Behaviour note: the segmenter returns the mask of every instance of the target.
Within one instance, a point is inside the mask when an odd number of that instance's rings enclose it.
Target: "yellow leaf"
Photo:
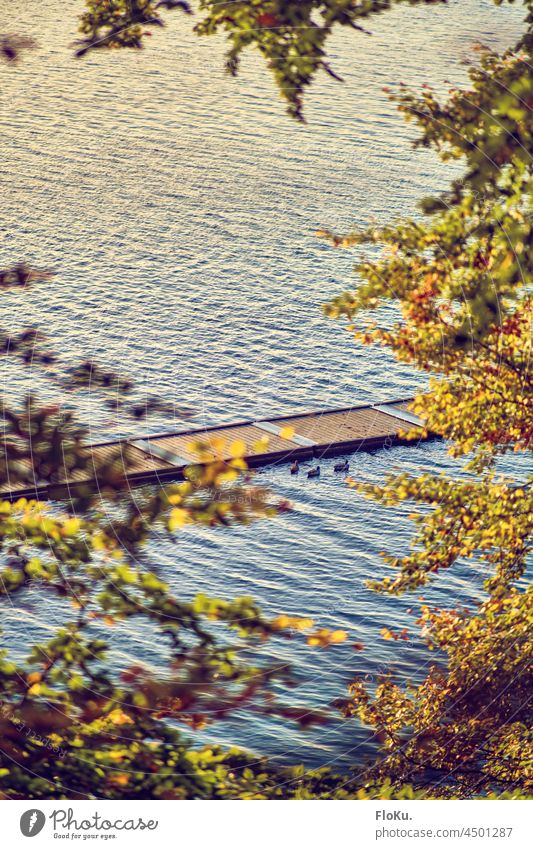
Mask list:
[[[263,453],[268,446],[269,442],[269,438],[266,434],[262,436],[254,443],[253,448],[254,452],[259,453]]]
[[[242,458],[236,458],[229,461],[228,465],[233,468],[238,469],[242,471],[246,471],[248,467],[246,463]]]
[[[281,438],[288,440],[290,440],[293,435],[294,435],[295,431],[293,427],[287,426],[281,429],[279,434]]]
[[[230,448],[230,456],[235,459],[242,458],[246,454],[247,448],[246,443],[241,439],[237,439],[231,443]]]
[[[332,632],[329,636],[329,642],[335,644],[340,643],[346,640],[348,635],[345,631],[341,630],[337,630]]]
[[[129,776],[125,773],[118,773],[111,778],[112,783],[116,784],[120,786],[127,786],[129,782]]]
[[[92,538],[92,547],[96,550],[101,550],[105,549],[105,543],[103,535],[100,533],[96,533]]]
[[[121,710],[117,708],[109,714],[109,719],[116,725],[120,725],[133,724],[133,721],[130,716],[125,713]]]
[[[168,526],[171,531],[173,531],[179,528],[184,526],[187,522],[189,517],[188,511],[181,508],[176,507],[171,511]]]
[[[276,629],[280,630],[289,627],[290,623],[290,618],[286,615],[280,615],[271,622],[271,626]]]
[[[63,524],[63,531],[64,535],[69,536],[74,536],[79,531],[81,524],[80,520],[76,517],[73,517],[66,520]]]
[[[231,470],[218,474],[215,481],[216,485],[220,485],[224,483],[233,481],[239,476],[237,471],[233,470]]]
[[[311,646],[318,646],[326,648],[330,645],[340,643],[346,640],[348,636],[346,632],[341,630],[331,631],[328,629],[319,629],[307,637],[307,643]]]
[[[304,630],[313,627],[314,623],[313,619],[309,618],[297,618],[292,621],[292,626],[298,630]]]

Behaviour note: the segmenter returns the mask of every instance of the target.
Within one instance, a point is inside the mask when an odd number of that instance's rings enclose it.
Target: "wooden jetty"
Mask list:
[[[406,398],[384,403],[307,412],[255,421],[239,421],[228,424],[91,444],[86,448],[91,455],[94,469],[102,466],[108,459],[120,457],[127,447],[128,461],[124,468],[124,476],[131,486],[182,479],[185,467],[199,462],[193,444],[200,442],[208,448],[213,445],[213,457],[222,444],[224,458],[230,459],[230,447],[237,439],[246,445],[245,459],[250,469],[297,460],[309,460],[377,449],[407,442],[402,434],[410,431],[422,424],[408,409],[411,398]],[[91,482],[90,462],[88,468],[53,484],[37,480],[33,486],[25,486],[4,484],[0,489],[1,495],[4,499],[66,497],[78,488]]]

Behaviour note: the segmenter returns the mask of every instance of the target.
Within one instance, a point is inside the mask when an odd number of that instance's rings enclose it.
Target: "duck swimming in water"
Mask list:
[[[290,470],[291,475],[298,474],[300,469],[298,461],[299,460],[295,460],[291,465]]]
[[[348,472],[349,470],[349,464],[347,460],[345,460],[341,463],[335,464],[334,469],[335,472]]]
[[[308,471],[307,477],[310,478],[319,477],[320,475],[320,466],[317,466],[317,467]]]

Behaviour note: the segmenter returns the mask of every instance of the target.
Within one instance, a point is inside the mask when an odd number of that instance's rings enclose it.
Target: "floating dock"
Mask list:
[[[12,486],[7,483],[0,488],[1,497],[10,500],[21,498],[67,498],[79,488],[96,481],[96,470],[107,463],[114,464],[117,474],[132,486],[161,483],[182,478],[185,468],[199,461],[193,444],[200,442],[208,448],[213,445],[213,459],[222,444],[222,456],[231,459],[230,445],[238,440],[246,445],[244,457],[250,469],[297,460],[311,460],[377,449],[408,442],[403,434],[423,425],[409,410],[410,398],[383,403],[308,412],[256,421],[240,421],[229,424],[91,444],[86,447],[91,460],[86,469],[78,471],[70,478],[64,477],[53,483],[36,480],[34,485],[22,487],[20,482]],[[116,469],[121,457],[125,457],[124,461],[122,470]],[[91,464],[95,473],[91,477]]]

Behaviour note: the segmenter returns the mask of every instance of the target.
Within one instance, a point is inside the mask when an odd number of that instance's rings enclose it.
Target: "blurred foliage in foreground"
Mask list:
[[[267,792],[279,795],[278,783],[289,781],[295,794],[302,785],[300,773],[280,778],[277,771],[255,757],[212,749],[195,749],[179,729],[180,725],[192,732],[237,710],[273,715],[308,726],[328,721],[324,712],[278,701],[272,693],[273,684],[290,685],[290,671],[276,664],[251,665],[242,661],[242,651],[272,639],[302,638],[323,649],[346,640],[345,632],[316,629],[311,619],[283,615],[267,620],[249,597],[229,602],[199,594],[191,603],[178,600],[158,575],[143,565],[143,547],[149,533],[174,534],[187,523],[224,527],[274,515],[288,506],[249,480],[242,453],[246,446],[237,442],[229,447],[230,459],[214,456],[198,443],[198,464],[188,469],[186,479],[157,492],[129,492],[126,481],[127,457],[110,459],[109,466],[91,466],[82,428],[73,429],[71,414],[62,420],[60,406],[40,408],[29,398],[20,412],[4,409],[5,451],[2,484],[18,482],[17,466],[23,466],[23,481],[56,485],[67,471],[82,470],[83,481],[71,499],[49,505],[26,499],[0,502],[0,540],[3,566],[0,572],[0,593],[6,603],[31,613],[54,609],[53,618],[63,623],[55,629],[44,612],[41,620],[50,627],[50,637],[30,647],[24,660],[15,661],[5,649],[0,654],[0,784],[4,798],[222,798]],[[148,632],[167,668],[155,675],[139,662],[124,667],[110,657],[114,630],[130,625]]]
[[[359,341],[388,345],[398,357],[432,373],[431,391],[414,404],[430,429],[446,436],[455,455],[469,454],[470,478],[462,482],[431,476],[394,478],[384,488],[356,484],[369,496],[391,504],[409,500],[432,508],[414,516],[419,529],[411,555],[388,560],[393,572],[373,585],[378,591],[396,594],[419,588],[460,559],[487,570],[487,597],[474,611],[422,609],[420,621],[429,649],[437,649],[440,657],[420,686],[401,685],[384,676],[374,692],[358,680],[337,707],[371,726],[383,748],[380,757],[357,775],[336,776],[327,770],[282,769],[254,755],[191,745],[195,730],[234,711],[271,714],[307,726],[327,721],[326,712],[281,702],[271,694],[276,683],[290,684],[290,670],[246,664],[241,650],[273,639],[302,638],[323,650],[345,639],[344,632],[317,630],[309,619],[284,616],[266,620],[250,598],[228,602],[203,596],[186,603],[175,597],[158,575],[143,565],[143,547],[149,532],[174,533],[186,524],[230,525],[268,517],[282,506],[250,482],[238,445],[230,461],[201,455],[184,482],[144,495],[129,493],[119,466],[88,467],[84,431],[58,406],[42,408],[30,397],[19,410],[2,409],[6,434],[1,482],[32,479],[57,485],[68,468],[90,476],[90,485],[55,507],[25,500],[0,503],[1,591],[6,603],[46,610],[47,598],[62,612],[63,625],[16,663],[6,651],[1,656],[0,781],[4,798],[412,798],[445,797],[526,798],[532,785],[531,693],[532,619],[531,591],[524,583],[531,542],[532,480],[507,480],[497,472],[498,457],[511,451],[527,453],[533,429],[531,386],[531,109],[533,102],[528,33],[517,50],[501,57],[485,51],[480,67],[472,69],[472,91],[453,91],[443,105],[428,87],[420,97],[400,90],[400,109],[422,127],[421,144],[466,162],[466,173],[441,197],[424,201],[425,218],[339,237],[325,232],[335,246],[384,245],[383,259],[358,262],[361,286],[330,303],[327,312],[354,321],[386,299],[400,306],[403,318],[392,331],[361,319],[353,328]],[[301,64],[294,53],[303,36],[296,28],[297,15],[331,14],[331,23],[351,24],[390,3],[205,3],[199,4],[215,17],[225,8],[229,20],[207,19],[206,31],[229,26],[235,61],[243,47],[256,42],[271,62],[294,116],[301,117],[301,92],[324,62],[323,41],[309,42]],[[90,2],[83,25],[89,41],[82,48],[129,45],[158,14],[154,3]],[[166,673],[157,676],[139,663],[120,670],[110,657],[113,631],[130,623],[146,629],[167,659]],[[127,381],[83,363],[50,376],[72,393],[80,381],[120,397],[129,395]],[[50,371],[55,359],[33,331],[14,338],[4,332],[4,352]],[[49,275],[18,266],[0,273],[2,286],[27,285]],[[297,76],[285,89],[284,65],[276,71],[276,49]],[[117,32],[93,16],[113,12]],[[247,15],[275,15],[251,28]],[[137,21],[119,20],[126,8],[139,17]],[[386,628],[384,639],[399,638]]]
[[[282,96],[287,102],[289,115],[303,121],[303,94],[321,69],[338,81],[342,81],[328,61],[326,44],[333,30],[342,25],[369,35],[364,26],[369,19],[398,5],[411,6],[419,4],[443,3],[447,0],[338,0],[299,0],[295,3],[284,0],[253,0],[247,3],[240,0],[201,0],[197,3],[164,0],[86,0],[86,11],[82,17],[80,30],[83,36],[76,54],[83,57],[89,50],[112,47],[142,48],[146,36],[151,34],[147,27],[164,27],[166,11],[177,9],[192,15],[197,9],[205,16],[193,26],[198,35],[225,33],[229,46],[226,56],[226,71],[234,76],[238,73],[242,54],[248,48],[255,47],[264,59]]]

